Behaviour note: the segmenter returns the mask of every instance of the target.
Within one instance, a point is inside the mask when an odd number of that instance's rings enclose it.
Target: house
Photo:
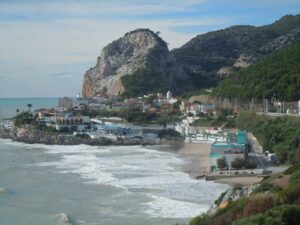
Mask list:
[[[65,111],[69,110],[73,108],[73,99],[69,97],[62,97],[64,98],[59,98],[58,101],[58,107],[63,109],[63,111]]]
[[[227,141],[225,142],[214,142],[210,147],[210,159],[211,171],[215,171],[219,169],[218,168],[217,160],[224,157],[227,163],[228,169],[230,170],[232,169],[231,164],[231,162],[235,160],[236,158],[240,158],[244,159],[247,158],[248,154],[248,149],[247,132],[245,131],[239,131],[236,133],[229,133],[231,134],[227,136]]]
[[[144,104],[140,99],[129,99],[122,102],[117,102],[112,104],[112,110],[115,111],[127,110],[134,109],[142,109]]]
[[[169,103],[164,103],[166,104],[162,104],[160,107],[160,114],[163,115],[167,115],[173,112],[173,104]]]
[[[67,114],[64,116],[55,117],[55,126],[56,130],[61,130],[66,128],[73,131],[81,131],[87,129],[89,129],[89,127],[91,124],[90,117],[86,116],[74,116],[71,114]]]
[[[92,110],[99,111],[108,109],[106,108],[108,107],[104,104],[94,103],[89,103],[88,106],[89,109]]]

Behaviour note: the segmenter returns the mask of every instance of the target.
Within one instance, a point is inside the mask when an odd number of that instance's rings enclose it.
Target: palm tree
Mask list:
[[[31,110],[32,104],[28,103],[27,105],[29,113]]]

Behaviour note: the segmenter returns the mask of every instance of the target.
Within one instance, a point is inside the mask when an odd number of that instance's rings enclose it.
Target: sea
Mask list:
[[[89,146],[85,145],[65,146],[34,144],[27,144],[0,139],[0,225],[61,225],[65,224],[82,225],[170,225],[178,223],[187,223],[191,218],[207,211],[220,194],[229,187],[223,184],[219,184],[201,179],[196,180],[183,170],[187,164],[191,163],[191,159],[178,154],[176,150],[166,146],[155,146],[150,148],[143,146]],[[20,107],[25,101],[37,107],[47,107],[46,103],[42,103],[41,99],[33,101],[23,100],[15,100],[19,105],[9,107]],[[50,108],[54,100],[47,99]]]
[[[32,111],[41,108],[48,108],[46,107],[52,108],[57,106],[58,104],[58,98],[56,97],[52,97],[50,98],[0,98],[0,118],[4,119],[13,117],[18,113],[16,112],[17,108],[20,112],[29,110],[27,106],[27,104],[31,104],[32,106],[30,110]]]

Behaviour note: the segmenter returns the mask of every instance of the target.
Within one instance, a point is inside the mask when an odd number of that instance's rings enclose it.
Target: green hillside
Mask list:
[[[282,173],[281,173],[266,177],[261,181],[250,195],[249,197],[245,196],[236,200],[227,199],[228,205],[225,207],[220,207],[214,214],[203,214],[191,220],[188,225],[247,225],[298,225],[300,220],[300,167],[298,165],[291,167]],[[221,195],[217,202],[222,202],[224,195]],[[236,188],[237,192],[240,188]]]
[[[271,98],[275,94],[281,100],[289,101],[300,100],[300,43],[296,43],[271,55],[265,59],[245,69],[243,69],[231,75],[220,82],[213,92],[214,95],[230,98],[238,98],[242,100],[248,100],[253,97],[257,99]]]

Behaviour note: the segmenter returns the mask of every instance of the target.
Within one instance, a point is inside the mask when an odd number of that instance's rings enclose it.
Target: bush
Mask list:
[[[280,225],[298,225],[300,220],[300,208],[299,206],[291,205],[281,205],[268,210],[266,213],[262,214],[262,213],[246,218],[244,218],[234,222],[233,225],[255,225],[259,224],[260,225],[275,225],[273,224]]]
[[[298,182],[300,181],[300,171],[297,171],[295,172],[291,175],[289,179],[289,183],[293,183]]]
[[[268,183],[260,183],[258,187],[254,190],[254,193],[265,192],[270,190],[273,186],[272,184]]]
[[[287,169],[283,172],[283,174],[288,175],[293,173],[298,170],[300,171],[300,165],[296,165],[292,166]]]
[[[300,182],[295,183],[289,184],[289,186],[280,192],[279,193],[279,198],[282,202],[287,203],[293,203],[300,204]]]
[[[206,214],[203,214],[194,218],[190,221],[189,225],[212,225],[214,224],[211,216],[210,216]]]
[[[253,215],[264,212],[268,209],[274,206],[274,198],[270,195],[263,193],[259,193],[261,194],[257,194],[251,197],[246,204],[243,210],[243,216],[247,217]]]

